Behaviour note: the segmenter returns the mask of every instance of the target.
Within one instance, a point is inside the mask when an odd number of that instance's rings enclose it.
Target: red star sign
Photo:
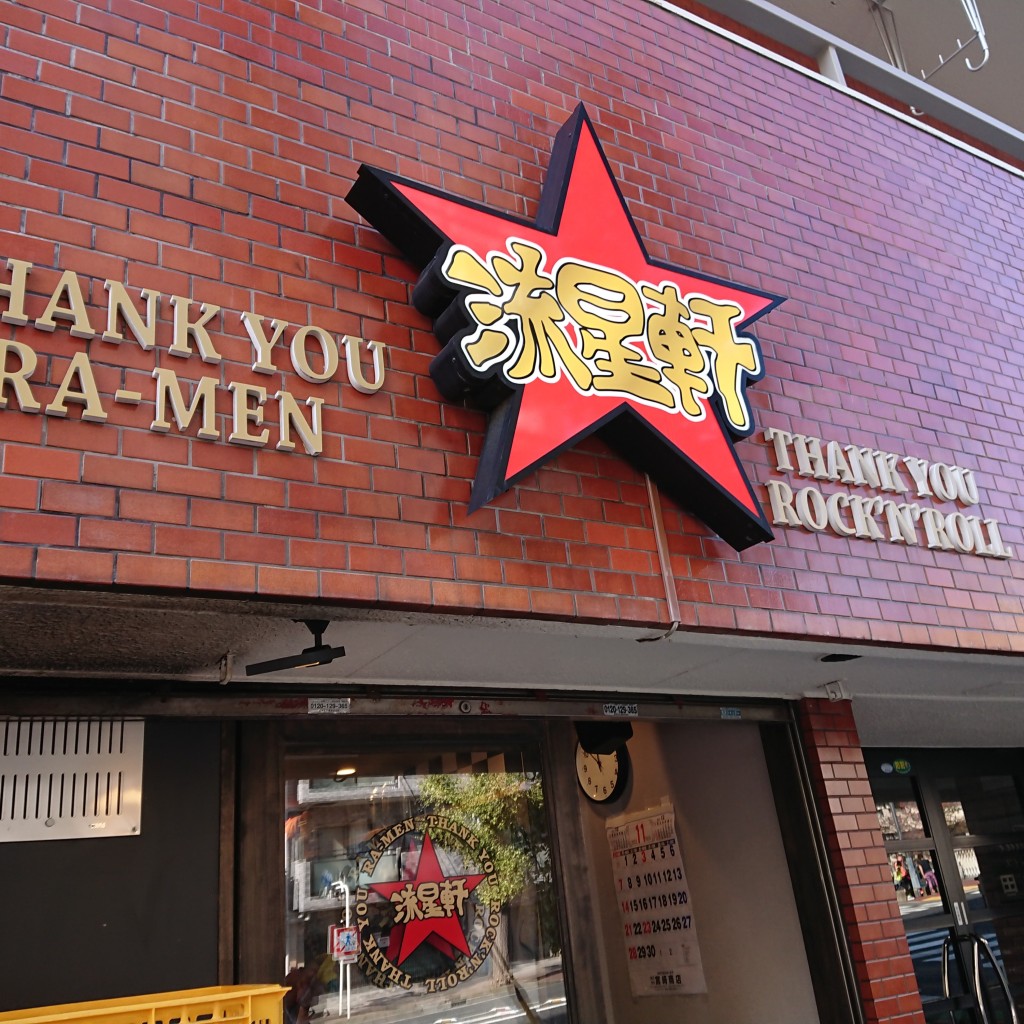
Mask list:
[[[430,372],[445,397],[470,400],[491,412],[470,508],[480,507],[562,451],[595,432],[738,550],[773,536],[733,447],[733,439],[749,435],[755,427],[745,388],[764,374],[760,348],[746,328],[783,299],[651,259],[647,254],[582,104],[558,133],[535,222],[523,221],[365,166],[346,199],[422,271],[413,296],[418,309],[432,318],[442,349]]]
[[[469,956],[470,952],[461,921],[464,904],[469,895],[486,877],[482,874],[445,876],[441,868],[429,834],[425,833],[414,879],[373,884],[368,887],[388,900],[394,908],[395,924],[390,934],[389,951],[397,945],[398,953],[390,958],[400,966],[426,941],[454,961],[457,951]]]

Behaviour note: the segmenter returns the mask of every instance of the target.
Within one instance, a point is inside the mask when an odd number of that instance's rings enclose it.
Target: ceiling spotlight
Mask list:
[[[630,739],[634,735],[631,722],[617,720],[608,722],[600,721],[580,721],[575,723],[578,739],[583,750],[588,753],[601,754],[611,754]]]
[[[823,663],[829,664],[846,662],[860,659],[861,655],[854,654],[832,653],[821,657],[819,660]]]
[[[356,766],[344,766],[337,769],[335,773],[336,777],[341,778],[349,777],[355,775],[357,771]]]
[[[311,632],[315,641],[313,646],[309,647],[294,655],[253,664],[246,666],[245,673],[249,676],[291,669],[311,667],[329,664],[337,658],[345,657],[345,647],[329,647],[322,642],[323,634],[330,624],[329,620],[292,620],[304,624]]]

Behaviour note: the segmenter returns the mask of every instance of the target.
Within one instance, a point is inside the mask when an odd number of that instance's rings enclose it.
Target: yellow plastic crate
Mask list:
[[[95,1024],[197,1024],[201,1022],[238,1022],[242,1024],[283,1024],[283,996],[290,989],[277,985],[237,986],[221,986],[41,1007],[0,1013],[0,1022],[17,1022],[21,1024],[50,1024],[54,1022],[91,1022]]]

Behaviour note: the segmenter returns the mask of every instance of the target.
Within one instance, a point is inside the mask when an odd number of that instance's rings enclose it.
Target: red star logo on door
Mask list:
[[[458,951],[469,957],[470,951],[461,922],[462,914],[469,895],[486,877],[482,874],[446,876],[442,871],[430,835],[425,833],[414,877],[403,881],[372,884],[368,887],[388,900],[394,908],[395,924],[390,933],[389,951],[398,950],[389,957],[400,966],[426,941],[454,962]]]
[[[749,435],[755,427],[745,388],[764,374],[759,345],[746,329],[782,299],[649,258],[582,104],[558,133],[535,222],[523,221],[364,165],[346,199],[422,271],[413,299],[418,309],[432,318],[442,350],[431,365],[431,375],[446,398],[472,401],[491,413],[470,506],[478,508],[576,442],[595,432],[738,550],[772,538],[771,530],[735,452],[732,439]]]

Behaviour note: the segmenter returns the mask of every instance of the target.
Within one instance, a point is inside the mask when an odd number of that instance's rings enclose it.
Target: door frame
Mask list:
[[[593,965],[600,963],[594,901],[586,885],[564,886],[566,878],[590,879],[584,853],[582,821],[576,791],[574,760],[575,729],[568,719],[528,719],[458,720],[430,719],[429,736],[424,738],[424,719],[347,718],[317,723],[290,719],[239,723],[238,828],[234,884],[237,896],[235,980],[282,978],[285,960],[284,911],[286,900],[284,846],[280,836],[284,821],[284,764],[286,751],[315,752],[341,743],[352,748],[401,743],[406,749],[417,741],[433,747],[447,743],[490,749],[527,744],[539,750],[544,778],[549,840],[555,868],[553,874],[562,940],[565,987],[571,1021],[601,1020],[601,992],[594,983],[577,985],[574,964],[584,964],[583,977],[594,981]]]
[[[578,701],[545,702],[545,717],[535,717],[538,705],[526,699],[520,706],[526,716],[517,716],[516,701],[504,701],[503,714],[460,716],[455,701],[452,715],[346,715],[325,721],[293,717],[238,721],[236,792],[237,851],[234,875],[236,952],[233,981],[276,978],[284,967],[285,864],[280,831],[284,821],[284,760],[286,751],[317,752],[315,748],[351,744],[356,736],[360,747],[420,741],[435,747],[440,742],[496,749],[495,744],[527,743],[539,749],[544,774],[549,834],[563,943],[564,978],[571,1021],[584,1022],[605,1019],[607,1002],[597,908],[600,896],[587,856],[582,808],[575,775],[576,720],[602,717],[601,706]],[[827,865],[826,845],[791,706],[776,703],[743,705],[743,719],[760,723],[761,744],[767,763],[819,1014],[822,1024],[861,1024],[863,1015],[838,901]],[[683,702],[641,706],[639,718],[662,720],[722,720],[719,703]],[[808,872],[808,860],[818,867]]]

